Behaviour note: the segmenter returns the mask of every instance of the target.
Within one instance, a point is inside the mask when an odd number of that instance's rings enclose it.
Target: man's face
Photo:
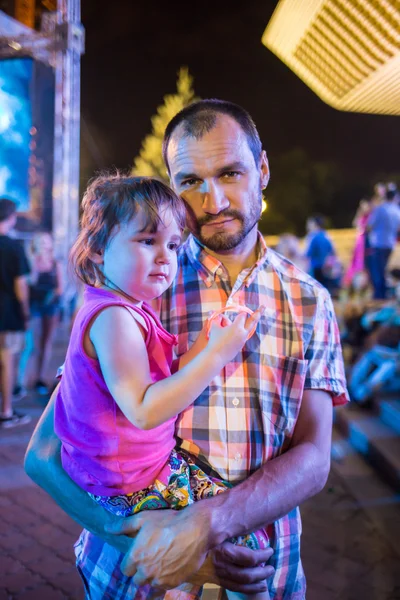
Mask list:
[[[220,115],[217,120],[216,126],[199,140],[191,137],[184,137],[180,128],[176,130],[169,144],[168,157],[172,186],[185,202],[187,209],[187,224],[189,229],[201,243],[214,252],[227,251],[237,247],[255,227],[261,214],[262,189],[266,187],[269,177],[268,162],[264,151],[258,165],[256,165],[245,134],[237,122],[226,115]]]
[[[309,218],[306,223],[306,228],[307,232],[311,233],[317,230],[317,226],[315,221],[314,220],[314,219]]]

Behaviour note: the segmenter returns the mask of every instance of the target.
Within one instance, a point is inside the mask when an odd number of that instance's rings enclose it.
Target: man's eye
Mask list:
[[[223,177],[228,178],[233,178],[241,175],[240,174],[240,173],[236,171],[228,171],[224,173],[223,172]]]
[[[189,187],[195,185],[195,184],[198,180],[194,178],[189,178],[191,179],[187,179],[183,181],[182,181],[181,185],[184,187]]]

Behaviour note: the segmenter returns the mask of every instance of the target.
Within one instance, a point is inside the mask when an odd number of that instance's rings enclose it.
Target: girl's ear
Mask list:
[[[103,252],[102,250],[98,250],[100,251],[90,253],[90,260],[96,264],[103,264],[104,260]]]

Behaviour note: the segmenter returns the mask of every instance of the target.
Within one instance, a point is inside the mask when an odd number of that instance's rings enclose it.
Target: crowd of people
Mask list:
[[[356,230],[355,244],[349,265],[344,268],[325,229],[324,218],[320,215],[311,216],[306,223],[307,232],[303,251],[299,239],[290,234],[282,234],[275,249],[309,273],[328,289],[334,301],[336,315],[338,319],[346,362],[349,387],[352,398],[359,403],[367,405],[379,390],[400,390],[400,307],[400,269],[388,269],[389,261],[400,234],[400,196],[395,183],[376,183],[372,196],[361,200],[352,224]]]
[[[27,377],[32,380],[30,385],[37,393],[48,396],[50,391],[45,380],[55,331],[60,317],[60,304],[63,291],[62,272],[61,266],[55,258],[51,233],[45,232],[36,232],[25,250],[23,243],[11,236],[17,220],[16,203],[3,197],[0,201],[0,381],[1,401],[0,424],[1,428],[10,428],[29,422],[30,417],[13,408],[13,403],[27,395]],[[28,369],[32,361],[34,365],[29,374]]]

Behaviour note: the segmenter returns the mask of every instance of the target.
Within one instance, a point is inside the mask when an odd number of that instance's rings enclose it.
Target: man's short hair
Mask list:
[[[386,200],[390,201],[394,199],[396,197],[397,193],[397,188],[396,184],[391,182],[387,185],[386,196]]]
[[[323,215],[319,214],[314,214],[309,217],[309,220],[314,221],[317,226],[322,229],[325,229],[326,227],[326,219]]]
[[[17,209],[16,203],[13,201],[9,199],[5,198],[0,198],[0,222],[2,222],[6,220],[14,214],[16,213]]]
[[[254,122],[248,112],[238,105],[231,102],[215,99],[205,99],[191,104],[180,111],[169,123],[165,131],[163,143],[163,157],[169,173],[170,171],[167,156],[168,146],[174,132],[182,123],[183,127],[183,137],[193,137],[200,140],[205,134],[209,132],[216,126],[217,118],[220,114],[229,116],[238,123],[241,128],[246,135],[249,147],[253,155],[256,165],[259,163],[262,150],[262,146],[260,138]]]

